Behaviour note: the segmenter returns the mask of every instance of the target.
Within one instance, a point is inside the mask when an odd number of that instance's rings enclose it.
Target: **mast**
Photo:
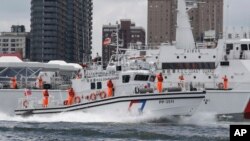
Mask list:
[[[194,49],[195,47],[195,43],[189,18],[187,11],[187,8],[185,0],[177,0],[178,4],[177,13],[177,20],[176,37],[176,47],[180,49]]]

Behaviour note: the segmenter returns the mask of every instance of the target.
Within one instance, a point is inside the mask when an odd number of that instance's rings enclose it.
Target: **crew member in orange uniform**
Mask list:
[[[43,106],[44,108],[48,107],[49,98],[49,94],[47,89],[43,90]]]
[[[43,85],[43,81],[41,75],[38,79],[38,83],[39,89],[42,89]]]
[[[68,98],[67,103],[68,105],[72,105],[74,103],[75,93],[72,87],[68,89]]]
[[[226,75],[221,79],[225,80],[223,81],[224,89],[228,89],[228,79]]]
[[[157,89],[159,93],[161,93],[163,89],[162,85],[163,81],[163,78],[162,73],[159,73],[159,75],[157,75],[157,81],[158,79],[157,85]]]
[[[112,97],[113,95],[113,84],[111,80],[109,79],[107,83],[107,87],[108,87],[107,91],[108,97]]]
[[[184,78],[183,74],[179,76],[180,83],[179,83],[181,87],[184,87]]]
[[[17,89],[17,86],[16,77],[12,77],[11,80],[11,88],[13,89]]]

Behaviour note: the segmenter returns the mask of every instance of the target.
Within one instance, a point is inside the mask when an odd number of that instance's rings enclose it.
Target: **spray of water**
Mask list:
[[[217,119],[216,121],[216,115],[212,113],[197,113],[192,116],[190,117],[185,117],[181,118],[181,121],[179,121],[185,124],[190,124],[201,125],[205,125],[212,124],[216,123]]]
[[[27,122],[79,122],[84,123],[97,122],[119,122],[123,123],[136,122],[143,122],[151,119],[155,117],[154,116],[150,114],[146,114],[140,115],[136,114],[124,113],[123,114],[119,113],[94,113],[74,112],[68,112],[70,113],[65,113],[46,115],[36,115],[27,117],[15,116],[10,116],[3,113],[0,113],[0,121],[8,121]]]
[[[143,115],[133,114],[127,112],[127,113],[116,112],[112,113],[94,113],[74,112],[62,113],[58,114],[44,115],[36,115],[27,117],[15,116],[11,116],[0,112],[0,121],[26,122],[43,122],[47,123],[54,122],[69,122],[90,123],[102,123],[106,122],[125,123],[151,122],[162,123],[172,123],[188,125],[206,126],[213,127],[217,127],[228,128],[228,126],[233,122],[226,122],[228,121],[223,122],[218,120],[216,114],[212,113],[197,113],[190,117],[179,117],[179,118],[168,116],[170,117],[165,118],[155,117],[156,116],[150,113],[143,113]]]

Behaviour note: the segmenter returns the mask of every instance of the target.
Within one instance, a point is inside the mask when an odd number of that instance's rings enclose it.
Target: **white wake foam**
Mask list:
[[[201,113],[196,113],[193,115],[189,117],[182,117],[180,121],[181,124],[189,124],[201,126],[218,127],[228,128],[229,124],[225,122],[222,122],[218,121],[217,117],[215,113],[203,112],[199,112]]]
[[[10,116],[3,113],[0,113],[0,121],[8,121],[27,122],[81,122],[83,123],[96,122],[141,122],[152,119],[154,116],[149,114],[137,115],[132,115],[128,113],[122,114],[118,113],[114,113],[110,114],[111,113],[103,114],[92,113],[74,112],[70,112],[68,113],[64,113],[49,115],[36,115],[28,117],[14,116]]]

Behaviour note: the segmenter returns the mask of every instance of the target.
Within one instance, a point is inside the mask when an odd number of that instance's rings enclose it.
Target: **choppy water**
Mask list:
[[[214,115],[208,114],[201,114],[190,117],[179,117],[181,118],[172,117],[164,119],[152,119],[151,115],[143,116],[115,115],[102,115],[82,113],[66,113],[49,116],[35,116],[26,118],[9,116],[0,113],[0,140],[9,141],[7,140],[19,141],[17,140],[26,141],[51,140],[60,141],[98,140],[155,140],[178,141],[225,141],[229,140],[229,124],[248,124],[248,121],[240,122],[230,121],[223,119],[219,121]]]

